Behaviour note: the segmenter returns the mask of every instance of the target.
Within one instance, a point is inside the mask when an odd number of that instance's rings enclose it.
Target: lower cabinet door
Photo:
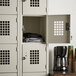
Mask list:
[[[11,73],[16,72],[17,72],[16,65],[17,67],[17,53],[16,49],[17,45],[13,44],[14,45],[10,44],[11,45],[7,44],[8,45],[4,44],[0,44],[0,72],[5,72],[3,73],[8,72],[13,72]]]
[[[45,44],[37,43],[27,43],[23,44],[23,72],[45,72],[46,70],[46,57]]]

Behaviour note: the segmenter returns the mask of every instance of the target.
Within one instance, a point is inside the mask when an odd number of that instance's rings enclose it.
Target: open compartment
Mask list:
[[[70,15],[48,15],[48,30],[47,28],[48,34],[48,43],[70,43]]]
[[[25,36],[24,35],[26,33],[31,33],[41,35],[43,40],[42,42],[46,42],[46,16],[23,16],[23,37],[23,42],[27,42],[24,40]]]

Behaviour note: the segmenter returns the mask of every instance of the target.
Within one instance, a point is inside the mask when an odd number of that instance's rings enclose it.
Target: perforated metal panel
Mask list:
[[[17,0],[0,0],[0,14],[17,14],[16,8],[17,6]]]
[[[45,44],[37,43],[27,43],[23,44],[23,57],[25,57],[25,60],[23,60],[23,72],[41,72],[42,70],[42,72],[46,71],[45,64],[46,66],[46,57]]]
[[[64,35],[64,21],[54,21],[54,36],[60,36]]]
[[[0,76],[17,76],[17,73],[0,73]]]
[[[11,35],[10,34],[10,21],[0,21],[0,35],[5,36]]]
[[[40,4],[39,3],[40,0],[30,0],[30,7],[39,7]]]
[[[0,50],[0,65],[9,65],[10,63],[10,50]]]
[[[17,50],[16,52],[17,45],[14,44],[14,45],[9,44],[11,45],[6,44],[5,46],[5,44],[1,44],[0,47],[0,69],[1,67],[0,72],[17,72],[16,66],[17,64]]]
[[[26,15],[45,15],[46,13],[46,0],[27,0],[23,2],[23,14]]]
[[[0,0],[0,6],[10,6],[10,0]]]
[[[17,34],[17,25],[16,18],[18,18],[14,15],[0,15],[0,43],[16,43],[18,41],[16,40]]]
[[[0,0],[0,6],[10,6],[10,0]]]
[[[30,64],[39,64],[39,50],[30,50]]]

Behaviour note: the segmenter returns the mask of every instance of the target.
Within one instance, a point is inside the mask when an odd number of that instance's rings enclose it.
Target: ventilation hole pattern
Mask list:
[[[10,51],[8,50],[0,50],[0,65],[9,65],[10,63]]]
[[[0,21],[0,35],[2,36],[6,36],[10,35],[10,21]]]
[[[39,50],[30,50],[30,64],[39,64]]]
[[[56,36],[60,36],[64,35],[64,26],[63,28],[64,24],[64,21],[54,21],[54,35]]]
[[[10,6],[10,0],[0,0],[0,6]]]
[[[39,0],[30,0],[30,7],[39,7]]]

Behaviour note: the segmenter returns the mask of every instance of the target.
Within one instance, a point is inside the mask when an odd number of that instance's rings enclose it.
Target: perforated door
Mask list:
[[[23,0],[23,14],[28,15],[42,15],[46,14],[46,0]]]
[[[25,43],[27,44],[23,44],[23,72],[39,72],[43,71],[41,72],[46,71],[45,64],[46,66],[46,57],[45,44],[31,43]]]
[[[13,15],[0,15],[0,43],[16,43],[17,42],[16,38],[17,34],[17,24],[16,19],[17,17]]]
[[[17,8],[17,0],[0,0],[0,14],[17,14],[16,8],[17,10],[16,6]]]
[[[70,16],[68,15],[49,15],[48,18],[48,42],[53,43],[69,43],[70,41],[70,27],[69,29],[70,25]],[[68,24],[68,25],[67,26],[67,24]]]
[[[17,56],[16,47],[18,46],[14,45],[10,45],[6,44],[8,45],[2,45],[1,43],[0,48],[0,69],[1,67],[0,72],[17,72],[16,66],[17,64]]]

